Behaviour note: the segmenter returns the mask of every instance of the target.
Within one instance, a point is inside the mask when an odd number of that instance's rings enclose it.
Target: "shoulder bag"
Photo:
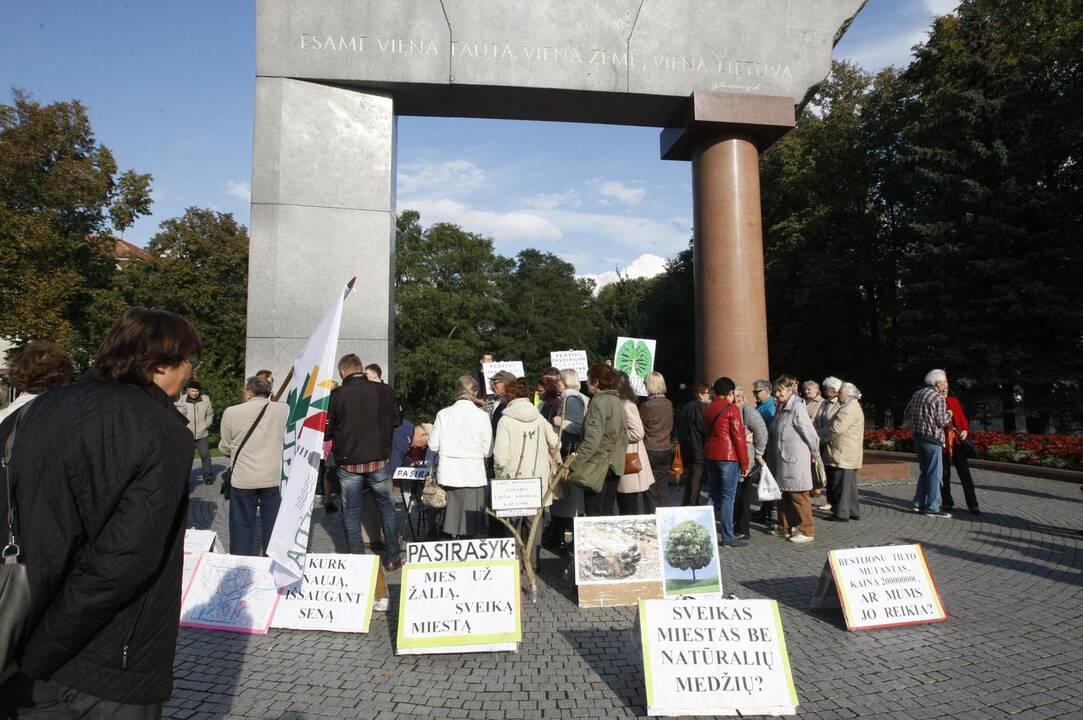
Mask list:
[[[17,516],[11,476],[10,463],[19,422],[27,406],[17,412],[13,427],[5,443],[2,461],[5,477],[7,505],[8,540],[2,551],[2,562],[0,566],[0,662],[0,670],[6,668],[14,659],[25,637],[31,612],[31,599],[30,586],[25,565],[21,561],[21,548],[18,543]]]
[[[437,459],[432,471],[425,480],[421,495],[421,503],[426,508],[436,510],[445,509],[447,502],[446,491],[438,483],[436,477],[437,467],[439,460]]]
[[[230,467],[225,470],[222,474],[222,483],[220,492],[227,501],[230,499],[232,489],[231,480],[233,468],[235,467],[243,448],[251,436],[264,415],[271,401],[268,401],[261,410],[239,445],[231,461]]]

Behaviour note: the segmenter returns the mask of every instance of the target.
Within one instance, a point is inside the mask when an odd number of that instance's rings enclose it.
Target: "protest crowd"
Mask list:
[[[862,519],[857,485],[865,423],[859,388],[832,376],[819,383],[787,374],[743,388],[726,376],[695,387],[691,401],[674,408],[661,372],[641,378],[646,397],[638,395],[631,378],[605,361],[590,365],[585,378],[573,369],[545,368],[534,382],[504,370],[487,375],[491,354],[482,352],[478,368],[457,378],[454,403],[438,412],[432,425],[404,418],[381,369],[348,352],[338,362],[339,383],[330,395],[319,486],[327,512],[341,512],[350,553],[363,553],[362,504],[371,498],[379,515],[383,541],[379,559],[387,573],[401,569],[400,544],[412,510],[421,529],[412,539],[465,539],[507,534],[487,513],[493,479],[539,477],[546,481],[543,544],[560,555],[572,552],[575,516],[646,515],[673,504],[712,506],[722,548],[739,548],[753,539],[752,524],[797,545],[815,541],[817,518],[839,523]],[[270,370],[244,380],[244,401],[223,411],[218,447],[231,465],[216,481],[210,460],[212,402],[196,380],[204,344],[191,322],[173,313],[136,308],[126,311],[106,335],[87,373],[72,383],[73,361],[51,342],[31,341],[11,360],[11,378],[21,395],[3,413],[0,433],[8,491],[4,508],[11,543],[20,543],[30,588],[28,620],[0,678],[4,711],[19,717],[158,717],[169,692],[180,599],[181,555],[193,458],[200,454],[199,480],[220,484],[229,506],[229,552],[239,555],[264,555],[281,502],[283,439],[291,407],[277,400]],[[955,467],[970,512],[980,512],[967,461],[968,421],[942,370],[932,370],[906,407],[906,424],[913,428],[920,473],[912,510],[933,518],[951,517],[950,472]],[[401,467],[429,468],[432,478],[394,481]],[[398,503],[412,497],[404,519]]]

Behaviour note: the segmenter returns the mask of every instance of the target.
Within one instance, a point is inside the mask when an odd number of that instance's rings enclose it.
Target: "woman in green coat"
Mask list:
[[[627,445],[627,419],[623,404],[616,392],[617,372],[603,362],[592,366],[588,372],[588,390],[592,396],[584,422],[583,436],[575,459],[566,473],[571,482],[584,488],[586,514],[590,516],[615,515],[617,487],[620,476],[624,473],[625,456]]]

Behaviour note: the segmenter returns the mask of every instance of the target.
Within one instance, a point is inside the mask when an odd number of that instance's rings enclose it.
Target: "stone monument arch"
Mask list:
[[[691,161],[693,177],[697,379],[708,381],[724,373],[743,383],[768,375],[758,154],[793,127],[796,112],[829,73],[832,48],[863,4],[864,0],[414,0],[256,0],[257,52],[246,363],[250,371],[265,366],[284,373],[346,279],[357,274],[358,283],[341,322],[340,349],[392,367],[396,117],[402,115],[454,116],[582,122],[659,127],[662,158]]]

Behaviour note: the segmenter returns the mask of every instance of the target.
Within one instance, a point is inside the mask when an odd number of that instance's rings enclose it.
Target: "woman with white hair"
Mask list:
[[[834,510],[830,520],[842,522],[861,519],[857,482],[857,472],[862,467],[863,454],[864,414],[859,402],[860,392],[852,383],[844,382],[839,389],[838,399],[839,407],[823,440],[822,457],[827,475],[827,489],[828,501]]]
[[[824,395],[815,416],[810,414],[815,429],[821,440],[821,453],[823,452],[824,436],[829,432],[832,421],[839,408],[838,393],[843,381],[833,376],[828,376],[822,383]],[[832,507],[830,501],[822,504],[819,509],[828,512]],[[815,489],[812,494],[817,497],[821,494],[821,490]]]
[[[815,380],[807,380],[801,384],[801,390],[802,396],[805,402],[809,418],[814,421],[820,409],[824,402],[824,398],[821,394],[820,386]]]
[[[470,375],[463,375],[456,382],[456,403],[438,412],[429,439],[429,446],[434,453],[440,453],[437,468],[437,481],[446,492],[447,500],[442,528],[444,533],[454,538],[474,538],[484,526],[487,479],[484,459],[489,455],[492,444],[492,426],[489,416],[477,406],[478,388],[476,381]]]

